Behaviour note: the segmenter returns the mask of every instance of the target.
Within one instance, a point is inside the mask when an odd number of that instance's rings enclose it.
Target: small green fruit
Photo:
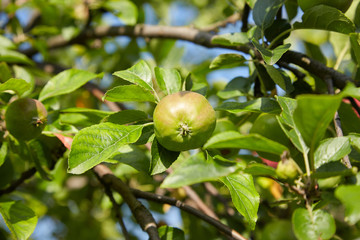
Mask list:
[[[201,147],[210,137],[215,129],[216,121],[215,111],[205,97],[198,93],[186,91],[183,91],[166,96],[162,99],[155,108],[153,117],[155,133],[156,138],[161,145],[167,149],[173,151],[184,151]]]
[[[283,159],[279,162],[277,167],[276,169],[276,173],[279,179],[289,182],[291,182],[295,180],[299,175],[299,172],[298,167],[295,161],[291,158],[287,159]]]
[[[335,176],[331,177],[323,179],[319,179],[317,180],[319,188],[321,189],[325,189],[334,188],[342,181],[343,177],[341,176]]]
[[[19,140],[26,141],[35,138],[39,136],[46,125],[47,119],[47,112],[43,104],[39,101],[34,99],[26,98],[22,98],[10,103],[7,109],[5,115],[6,128],[10,133],[12,135]]]

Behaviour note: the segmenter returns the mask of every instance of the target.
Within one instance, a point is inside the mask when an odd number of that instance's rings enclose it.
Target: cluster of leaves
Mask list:
[[[102,26],[104,12],[114,14],[124,23],[130,26],[146,22],[146,5],[141,1],[76,1],[75,6],[66,2],[33,0],[24,5],[8,4],[4,11],[9,21],[0,38],[0,101],[4,113],[8,104],[15,98],[32,97],[42,101],[49,111],[48,124],[40,137],[27,142],[18,141],[6,131],[5,123],[1,124],[0,170],[0,213],[14,238],[27,240],[33,232],[40,217],[49,217],[59,225],[55,234],[67,238],[115,238],[120,236],[111,217],[111,204],[90,169],[101,163],[107,164],[117,177],[127,180],[131,186],[148,191],[166,189],[171,196],[186,199],[179,189],[190,185],[204,198],[209,196],[202,183],[213,182],[219,195],[207,203],[227,225],[232,226],[245,237],[256,239],[330,239],[335,236],[340,239],[352,239],[360,234],[360,173],[360,123],[359,110],[360,90],[357,86],[360,70],[360,5],[349,8],[353,18],[332,7],[321,5],[306,10],[301,16],[301,22],[293,23],[299,11],[296,0],[258,0],[228,1],[189,1],[189,5],[199,10],[199,17],[193,22],[200,27],[229,16],[239,10],[248,9],[252,13],[254,25],[244,26],[243,31],[212,36],[210,45],[240,51],[220,54],[212,60],[207,59],[200,64],[185,64],[179,60],[184,51],[172,39],[153,39],[142,44],[130,39],[126,47],[118,46],[115,54],[106,48],[119,44],[115,39],[91,40],[77,38],[92,27]],[[155,138],[152,121],[153,109],[162,97],[182,90],[195,91],[208,97],[217,111],[218,125],[213,135],[202,148],[188,152],[172,152],[162,147]],[[183,213],[183,230],[169,226],[158,228],[161,239],[185,239],[185,235],[199,239],[203,236],[222,237],[213,227],[202,225],[195,217]],[[239,67],[248,69],[248,76],[238,76],[226,83],[209,84],[207,75],[218,69]],[[285,179],[276,173],[276,164],[285,157],[295,161],[298,174],[295,179]],[[22,26],[15,15],[26,7],[40,12],[40,21],[32,26]],[[47,62],[70,66],[82,62],[75,68],[63,69],[56,74],[49,74],[44,67]],[[150,3],[158,17],[162,18],[172,1],[159,2],[155,0]],[[291,47],[301,41],[306,49],[301,59],[291,59]],[[323,53],[322,43],[330,45],[336,56],[336,61]],[[96,97],[97,84],[108,89],[99,101]],[[121,111],[109,111],[109,102],[120,103]],[[16,190],[12,188],[36,173],[36,177]],[[65,40],[61,50],[50,49],[57,40]],[[148,207],[154,212],[166,212],[150,202]],[[151,54],[151,58],[140,60],[141,50]],[[9,232],[1,229],[0,236],[9,237]],[[31,51],[40,52],[43,59],[37,55],[32,56]],[[236,213],[229,213],[228,208],[236,208]],[[126,224],[133,221],[130,216],[126,217]],[[103,82],[111,78],[111,86]],[[115,195],[116,200],[122,201],[121,196]],[[26,50],[26,43],[33,46]],[[313,29],[310,34],[304,29]],[[282,9],[287,17],[282,17]]]

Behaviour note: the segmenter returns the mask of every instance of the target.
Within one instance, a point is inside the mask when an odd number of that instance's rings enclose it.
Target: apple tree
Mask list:
[[[300,240],[357,239],[360,235],[360,76],[360,0],[231,0],[227,1],[205,0],[167,1],[151,0],[2,0],[0,4],[0,98],[1,113],[0,130],[0,239],[221,239],[253,240],[258,239],[296,239]]]

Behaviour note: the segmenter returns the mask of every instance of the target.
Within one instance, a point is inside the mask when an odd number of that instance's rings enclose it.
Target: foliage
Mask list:
[[[0,96],[1,117],[0,138],[0,239],[205,239],[310,239],[356,239],[360,234],[360,103],[360,1],[355,0],[346,12],[321,4],[301,10],[296,0],[238,0],[226,1],[204,0],[173,1],[109,0],[86,0],[65,1],[25,0],[21,1],[2,1],[0,9]],[[218,126],[202,147],[188,151],[169,151],[160,144],[154,135],[153,112],[160,99],[180,91],[193,91],[205,96],[216,111]],[[42,102],[48,113],[46,126],[41,135],[27,141],[12,136],[6,128],[5,111],[18,98],[32,98]]]

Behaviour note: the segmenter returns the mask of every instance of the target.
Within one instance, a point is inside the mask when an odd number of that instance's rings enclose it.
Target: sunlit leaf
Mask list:
[[[193,184],[206,181],[214,181],[221,177],[229,175],[237,170],[237,166],[235,162],[226,162],[214,159],[208,156],[207,160],[203,152],[198,154],[194,155],[185,160],[167,177],[165,179],[161,185],[162,188],[175,188],[179,187]]]
[[[168,150],[159,144],[155,137],[155,139],[152,144],[151,149],[151,160],[149,172],[153,175],[156,174],[161,173],[167,170],[172,164],[178,158],[180,154],[180,152],[176,152]]]
[[[273,22],[275,18],[276,15],[283,4],[284,4],[285,0],[257,0],[254,6],[253,11],[253,18],[255,22],[256,25],[260,27],[264,30],[270,26]]]
[[[234,67],[243,65],[243,64],[246,60],[242,55],[238,54],[222,54],[218,56],[211,62],[211,63],[209,67],[211,69],[215,69],[223,67]]]
[[[143,125],[133,125],[125,126],[107,122],[108,123],[103,123],[82,129],[74,138],[71,149],[68,162],[68,173],[80,174],[90,169],[100,163],[110,158],[116,154],[119,147],[136,142],[141,135]]]
[[[154,96],[149,90],[142,87],[138,85],[122,85],[113,88],[107,91],[103,97],[104,101],[106,98],[106,100],[114,102],[132,102],[130,101],[139,102],[155,102],[155,98]]]
[[[39,96],[39,100],[42,101],[49,98],[65,94],[70,93],[82,86],[87,82],[95,78],[101,77],[103,74],[95,74],[84,70],[74,69],[70,69],[62,72],[58,74],[48,81],[47,83],[41,91]]]
[[[294,232],[297,238],[303,240],[325,239],[329,239],[335,234],[336,228],[335,222],[332,216],[328,213],[320,209],[313,211],[310,214],[309,210],[303,208],[299,208],[294,211],[292,218],[292,221]]]
[[[249,41],[248,37],[246,33],[228,33],[224,34],[215,36],[212,38],[212,42],[213,44],[217,44],[225,46],[238,46],[247,44]]]
[[[217,134],[210,138],[204,146],[204,148],[210,148],[208,149],[214,148],[218,149],[219,148],[236,148],[245,149],[270,153],[281,155],[288,148],[281,144],[266,138],[262,136],[257,134],[253,134],[243,135],[241,133],[234,131],[228,131]]]
[[[351,148],[349,138],[347,137],[335,137],[337,138],[332,138],[326,139],[320,143],[314,154],[314,160],[315,168],[317,168],[326,163],[339,160],[351,152]]]
[[[0,83],[0,92],[9,91],[9,90],[14,92],[19,96],[21,96],[30,89],[31,85],[25,81],[26,80],[20,79],[11,78],[1,85]]]
[[[24,240],[28,239],[35,229],[38,219],[33,210],[25,205],[20,201],[0,201],[0,212],[7,226],[10,230],[13,235],[14,239],[20,240]]]
[[[130,68],[129,69],[115,72],[114,75],[125,80],[140,86],[150,91],[153,91],[152,75],[151,71],[149,67],[146,63],[145,61],[141,60],[139,62],[134,65]]]
[[[228,188],[230,192],[232,200],[235,206],[239,213],[243,215],[245,219],[249,224],[251,229],[255,229],[255,225],[258,218],[257,213],[259,207],[260,199],[259,195],[256,190],[254,184],[252,176],[249,174],[235,173],[228,176],[221,178],[221,180]]]
[[[178,70],[174,69],[166,69],[157,67],[154,69],[157,82],[159,86],[167,95],[175,93],[181,91],[182,87],[182,81],[181,76]]]

